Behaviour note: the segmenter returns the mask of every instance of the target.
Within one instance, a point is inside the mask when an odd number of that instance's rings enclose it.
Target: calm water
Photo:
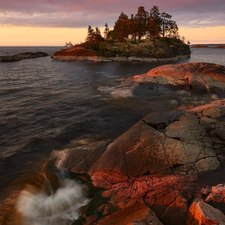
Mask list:
[[[60,171],[55,172],[65,192],[58,194],[56,202],[66,201],[67,208],[53,211],[42,220],[36,220],[51,208],[52,204],[56,204],[53,199],[40,207],[47,210],[41,213],[39,207],[33,203],[37,201],[37,194],[32,195],[27,191],[21,192],[25,185],[30,182],[37,173],[41,171],[44,164],[48,161],[51,151],[63,149],[73,141],[82,139],[101,140],[112,140],[124,132],[147,114],[153,111],[174,109],[184,104],[200,105],[210,101],[202,96],[160,96],[150,99],[145,96],[130,96],[123,98],[110,94],[110,88],[116,85],[116,78],[125,77],[144,73],[155,67],[164,64],[130,63],[120,63],[70,62],[62,62],[54,60],[49,56],[44,58],[30,59],[8,63],[0,63],[0,194],[1,205],[6,205],[13,211],[23,210],[22,214],[29,217],[23,224],[70,224],[76,217],[71,199],[77,202],[77,208],[87,201],[83,195],[80,186]],[[225,66],[225,49],[193,49],[191,59],[181,60],[175,63],[196,62],[207,62],[220,64]],[[51,55],[56,51],[60,50],[60,47],[0,47],[0,55],[10,55],[27,51],[43,51]],[[8,216],[7,210],[0,214],[0,220],[4,224],[15,224]],[[46,199],[45,192],[38,192],[35,188],[32,192],[38,193],[38,200]],[[57,215],[54,220],[48,221],[49,215]],[[72,194],[73,187],[77,187],[77,192]],[[67,192],[67,200],[61,200]],[[48,191],[54,189],[52,186]],[[34,202],[29,204],[23,202]],[[35,216],[30,218],[31,214]]]

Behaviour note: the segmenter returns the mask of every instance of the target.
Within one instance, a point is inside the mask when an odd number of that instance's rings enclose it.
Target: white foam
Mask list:
[[[178,101],[176,100],[170,100],[170,104],[175,105],[179,104],[178,103]]]
[[[23,224],[26,225],[30,224],[35,225],[69,225],[75,220],[79,217],[80,207],[86,205],[89,201],[84,194],[84,186],[72,180],[66,179],[63,182],[63,186],[56,191],[56,193],[49,196],[44,190],[40,190],[35,187],[31,185],[27,185],[25,189],[20,192],[16,206],[17,211],[22,215],[23,219]]]
[[[111,95],[115,98],[123,98],[132,97],[133,95],[132,91],[129,89],[116,89],[115,91],[111,92]]]
[[[97,89],[103,93],[103,94],[107,94],[109,93],[114,98],[123,98],[132,97],[133,95],[132,90],[128,88],[114,87],[109,87],[105,86],[107,87],[100,87]]]

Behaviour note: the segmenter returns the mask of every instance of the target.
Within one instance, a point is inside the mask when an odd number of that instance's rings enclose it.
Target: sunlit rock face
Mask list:
[[[192,175],[197,176],[220,168],[225,162],[224,144],[225,136],[225,124],[224,120],[225,114],[225,100],[219,100],[210,104],[183,111],[178,110],[170,112],[163,112],[151,113],[110,144],[98,160],[94,163],[89,172],[91,174],[97,171],[109,171],[109,173],[115,172],[128,177],[138,177],[147,174],[169,174]]]
[[[219,210],[214,208],[206,203],[202,201],[195,201],[197,202],[193,202],[189,210],[187,220],[187,225],[198,224],[225,224],[225,215]]]
[[[146,74],[138,75],[123,79],[120,88],[125,87],[126,89],[130,89],[136,94],[146,94],[151,95],[164,94],[179,91],[185,91],[191,94],[208,94],[209,96],[216,95],[220,97],[225,97],[225,67],[219,65],[207,63],[184,63],[186,64],[166,65],[155,68],[151,70]]]

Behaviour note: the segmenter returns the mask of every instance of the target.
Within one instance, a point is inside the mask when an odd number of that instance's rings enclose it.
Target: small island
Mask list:
[[[153,6],[149,13],[142,5],[138,9],[137,14],[131,14],[130,18],[122,12],[116,22],[112,30],[110,30],[107,23],[105,24],[104,37],[102,36],[99,28],[97,27],[94,29],[89,25],[86,39],[84,43],[74,45],[70,42],[66,44],[66,48],[53,54],[54,59],[70,61],[74,60],[83,61],[91,60],[94,61],[144,61],[148,62],[165,61],[176,61],[177,59],[190,57],[191,52],[190,51],[189,45],[184,43],[185,38],[180,36],[178,32],[178,27],[175,21],[171,20],[172,16],[164,12],[160,13],[157,6]]]

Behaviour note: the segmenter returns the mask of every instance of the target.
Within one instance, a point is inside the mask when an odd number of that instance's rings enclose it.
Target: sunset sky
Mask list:
[[[61,46],[70,41],[74,44],[79,43],[84,41],[87,34],[87,29],[88,25],[102,27],[108,22],[109,27],[113,27],[115,22],[122,11],[130,17],[131,13],[136,14],[139,6],[143,6],[149,11],[155,5],[159,7],[160,12],[165,12],[172,15],[172,19],[176,21],[178,25],[180,35],[183,36],[193,44],[200,43],[225,43],[225,0],[189,0],[185,1],[175,0],[122,0],[39,0],[0,0],[0,46]]]

